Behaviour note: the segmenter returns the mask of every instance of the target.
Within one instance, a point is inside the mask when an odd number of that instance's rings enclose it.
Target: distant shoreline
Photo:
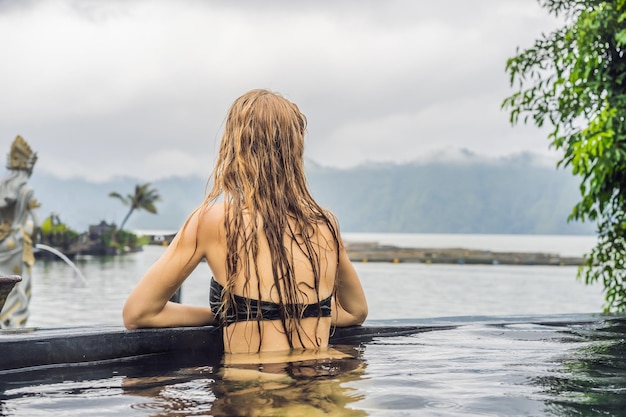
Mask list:
[[[355,262],[417,263],[432,264],[471,264],[494,265],[534,265],[557,266],[580,266],[584,261],[584,257],[570,254],[565,255],[551,251],[558,248],[551,246],[550,251],[541,250],[495,250],[481,249],[467,245],[476,242],[446,242],[448,246],[429,246],[407,242],[396,244],[381,243],[379,237],[391,237],[395,242],[400,234],[364,234],[348,233],[343,237],[350,261]],[[151,238],[151,244],[167,245],[176,233],[169,230],[143,230],[134,232]],[[407,234],[403,237],[417,236],[424,237],[426,241],[431,241],[435,237],[443,235]],[[571,240],[572,236],[560,235],[547,237]],[[596,236],[577,236],[585,239],[589,245]],[[458,235],[461,236],[492,237],[496,235]],[[538,238],[532,235],[521,235],[517,237]],[[372,238],[372,240],[362,240],[365,238]],[[505,234],[500,237],[511,237]]]
[[[563,256],[553,253],[531,252],[513,252],[509,251],[503,252],[462,248],[410,248],[379,244],[378,242],[352,242],[346,241],[345,245],[349,257],[352,262],[376,262],[401,263],[450,264],[512,265],[575,266],[581,265],[584,261],[583,257],[569,256]]]
[[[342,233],[343,241],[357,243],[375,242],[381,245],[387,245],[402,248],[427,248],[435,250],[455,248],[499,252],[532,253],[558,254],[563,257],[581,258],[593,248],[597,242],[597,237],[593,235],[569,235],[485,234],[469,234],[403,233]]]

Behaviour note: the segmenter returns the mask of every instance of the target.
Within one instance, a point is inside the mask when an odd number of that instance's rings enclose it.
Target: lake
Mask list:
[[[587,286],[576,280],[576,267],[516,266],[494,265],[467,265],[367,263],[354,263],[362,280],[370,308],[369,320],[386,319],[422,318],[450,316],[561,314],[601,312],[603,302],[602,287],[598,285]],[[74,261],[87,279],[85,283],[63,262],[55,261],[37,262],[33,271],[33,293],[29,326],[41,327],[92,324],[121,324],[121,309],[126,297],[142,275],[165,249],[159,246],[146,246],[143,252],[114,257],[100,258],[88,257]],[[459,247],[500,251],[548,252],[571,256],[579,256],[592,247],[596,239],[592,236],[465,235],[377,234],[344,234],[345,241],[377,241],[383,244],[411,247]],[[184,284],[182,291],[182,302],[204,306],[208,299],[210,272],[207,266],[201,265]]]

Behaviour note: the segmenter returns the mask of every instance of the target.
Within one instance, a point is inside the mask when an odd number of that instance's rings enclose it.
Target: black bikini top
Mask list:
[[[230,305],[225,312],[220,309],[222,305],[222,297],[224,293],[224,287],[212,277],[210,285],[209,305],[218,320],[227,324],[243,321],[256,320],[279,320],[281,317],[281,312],[282,308],[280,304],[267,301],[260,301],[256,299],[251,299],[238,295],[234,295],[234,306]],[[319,317],[331,317],[331,295],[317,303],[304,305],[304,309],[302,318]],[[248,303],[249,305],[249,314],[248,311]]]

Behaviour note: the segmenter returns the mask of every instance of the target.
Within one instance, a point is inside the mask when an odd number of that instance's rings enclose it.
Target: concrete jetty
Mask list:
[[[525,252],[503,252],[462,248],[411,248],[383,245],[376,242],[345,242],[347,252],[352,262],[380,262],[403,263],[407,262],[431,264],[473,264],[496,265],[541,265],[564,266],[580,266],[585,260],[581,257],[565,257],[555,253]]]

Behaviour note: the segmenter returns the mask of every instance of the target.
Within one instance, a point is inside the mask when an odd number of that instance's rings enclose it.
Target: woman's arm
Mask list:
[[[131,329],[149,327],[170,327],[207,325],[215,323],[215,318],[209,307],[192,306],[175,303],[168,301],[171,297],[203,258],[204,254],[198,242],[198,211],[195,211],[190,217],[163,254],[148,270],[128,297],[123,309],[123,318],[125,327]]]
[[[340,248],[336,294],[333,304],[332,324],[338,327],[343,327],[362,324],[366,319],[368,312],[368,308],[366,298],[359,278],[348,256],[344,246],[341,244]]]

